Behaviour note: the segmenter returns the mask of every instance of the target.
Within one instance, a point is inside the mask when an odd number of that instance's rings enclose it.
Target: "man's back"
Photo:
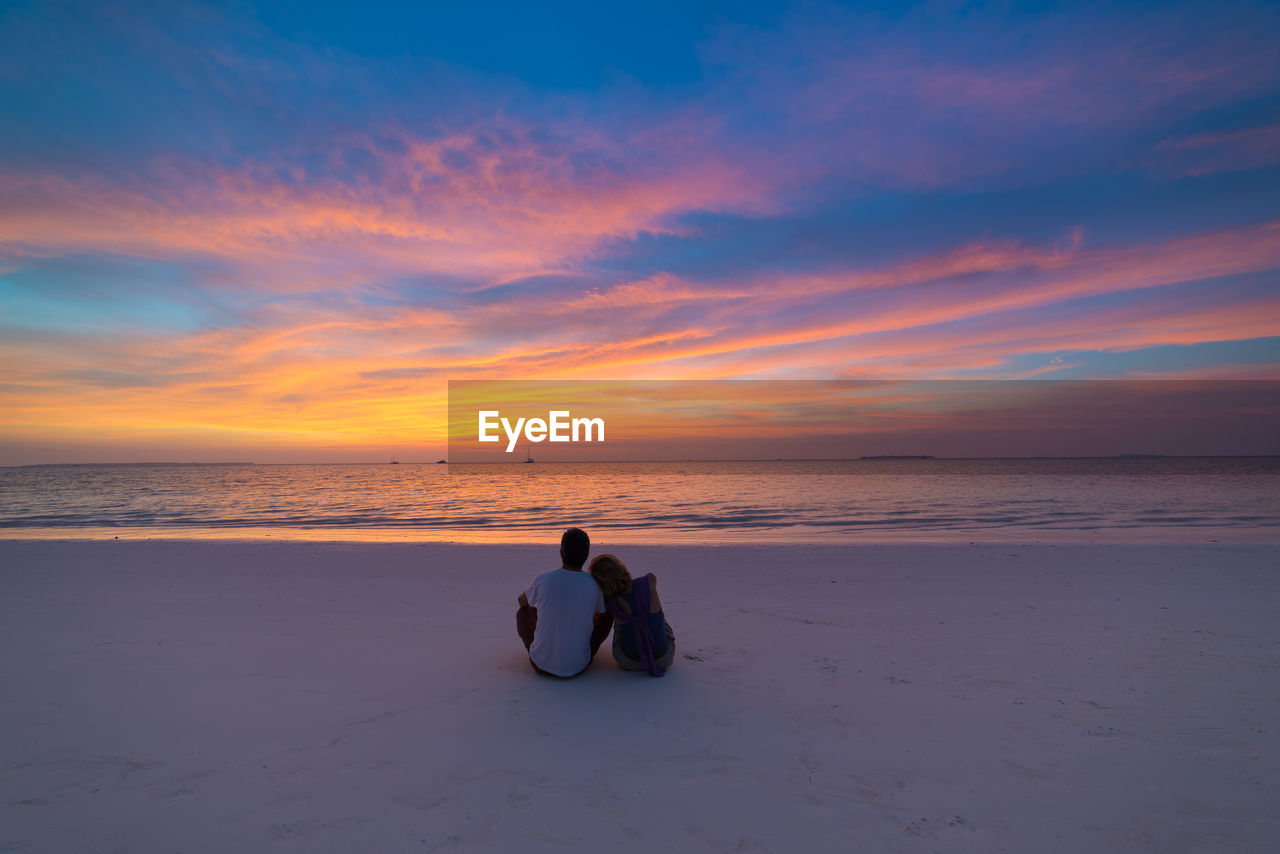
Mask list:
[[[595,615],[604,611],[603,599],[595,580],[586,572],[562,568],[541,573],[535,577],[525,592],[529,605],[538,610],[533,642],[529,648],[530,658],[538,668],[557,676],[573,676],[586,668],[592,657],[591,642]]]

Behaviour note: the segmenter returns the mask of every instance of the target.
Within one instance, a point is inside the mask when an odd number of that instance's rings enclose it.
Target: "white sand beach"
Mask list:
[[[616,547],[635,571],[656,571],[678,644],[676,663],[663,680],[616,670],[606,646],[584,677],[562,683],[533,674],[514,630],[515,598],[535,572],[558,565],[555,542],[546,546],[152,541],[0,542],[0,769],[0,852],[345,852],[593,850],[959,852],[1280,851],[1280,546],[1221,543]]]

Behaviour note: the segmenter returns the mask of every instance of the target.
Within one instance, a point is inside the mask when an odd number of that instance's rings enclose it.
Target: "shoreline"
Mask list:
[[[1184,526],[1139,526],[1079,529],[996,527],[937,530],[900,530],[871,528],[853,533],[833,533],[798,527],[779,531],[669,530],[658,535],[651,529],[603,529],[588,525],[600,542],[645,546],[679,545],[750,546],[814,546],[829,547],[900,544],[966,545],[976,543],[1114,544],[1225,543],[1260,545],[1280,544],[1280,525],[1264,527]],[[28,527],[0,528],[0,542],[158,541],[197,542],[431,543],[467,545],[539,545],[559,535],[555,528],[525,530],[307,527],[147,527],[70,526],[50,528]]]

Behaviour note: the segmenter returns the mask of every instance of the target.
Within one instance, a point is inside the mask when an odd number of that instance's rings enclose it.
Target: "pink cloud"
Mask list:
[[[1151,160],[1162,171],[1185,176],[1205,175],[1280,165],[1280,122],[1273,125],[1223,133],[1204,133],[1166,139],[1155,147]]]
[[[208,256],[260,271],[254,286],[285,290],[313,288],[315,281],[365,281],[379,273],[399,275],[432,273],[494,280],[572,267],[611,240],[629,240],[644,232],[678,233],[677,216],[690,211],[765,211],[769,193],[762,181],[709,151],[637,150],[584,128],[567,128],[549,140],[532,128],[497,122],[428,141],[400,133],[401,151],[378,148],[373,135],[350,135],[336,141],[318,175],[298,165],[302,158],[256,162],[232,169],[174,160],[155,163],[149,176],[123,184],[99,177],[0,172],[0,251],[12,256],[97,251],[155,257]],[[364,174],[345,174],[344,156],[357,151],[370,165]],[[671,139],[678,141],[695,132],[673,125]]]
[[[1099,170],[1132,168],[1131,138],[1154,127],[1176,127],[1198,122],[1202,113],[1246,98],[1270,96],[1280,78],[1280,59],[1271,42],[1276,18],[1267,5],[1255,5],[1226,17],[1188,6],[1135,16],[1105,15],[1083,8],[1014,21],[977,14],[949,15],[946,9],[919,10],[913,27],[905,27],[891,17],[820,4],[791,11],[778,30],[726,29],[704,49],[708,60],[723,63],[731,82],[724,97],[744,91],[789,131],[783,156],[771,156],[768,132],[757,157],[792,182],[816,183],[833,174],[857,186],[927,189],[959,186],[1026,185]],[[942,40],[929,27],[945,28]]]
[[[551,361],[522,365],[518,357],[507,363],[509,370],[565,370],[576,375],[622,370],[664,375],[722,376],[767,370],[827,372],[837,366],[946,350],[949,333],[938,327],[962,322],[978,344],[1005,341],[1008,347],[987,361],[993,368],[1016,349],[1108,349],[1194,343],[1280,335],[1280,303],[1265,299],[1237,312],[1234,306],[1196,306],[1176,325],[1158,321],[1168,302],[1152,298],[1133,310],[1129,327],[1112,328],[1105,339],[1094,338],[1105,326],[1099,318],[1075,329],[1067,319],[1054,320],[1042,310],[1067,301],[1280,268],[1280,226],[1267,224],[1142,246],[1084,248],[1078,239],[1058,248],[1042,248],[1009,242],[985,242],[875,270],[842,272],[821,276],[773,275],[719,289],[665,275],[568,300],[531,301],[525,308],[528,327],[576,328],[579,339],[598,340],[589,331],[610,316],[610,348],[557,349]],[[910,345],[881,352],[870,340],[895,333],[912,334]],[[510,334],[520,331],[481,309],[469,315],[475,329],[497,321]],[[649,340],[644,336],[681,329],[696,330],[696,335]],[[1205,318],[1204,326],[1187,325],[1198,316]],[[682,328],[684,316],[698,319]]]

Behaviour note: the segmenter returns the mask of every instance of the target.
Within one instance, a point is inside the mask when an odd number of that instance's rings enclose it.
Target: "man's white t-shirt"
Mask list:
[[[573,676],[585,669],[591,659],[590,639],[594,626],[594,615],[605,611],[603,598],[594,578],[587,572],[561,568],[541,573],[535,577],[525,592],[529,604],[538,610],[533,644],[529,648],[530,659],[541,669],[556,676]]]

